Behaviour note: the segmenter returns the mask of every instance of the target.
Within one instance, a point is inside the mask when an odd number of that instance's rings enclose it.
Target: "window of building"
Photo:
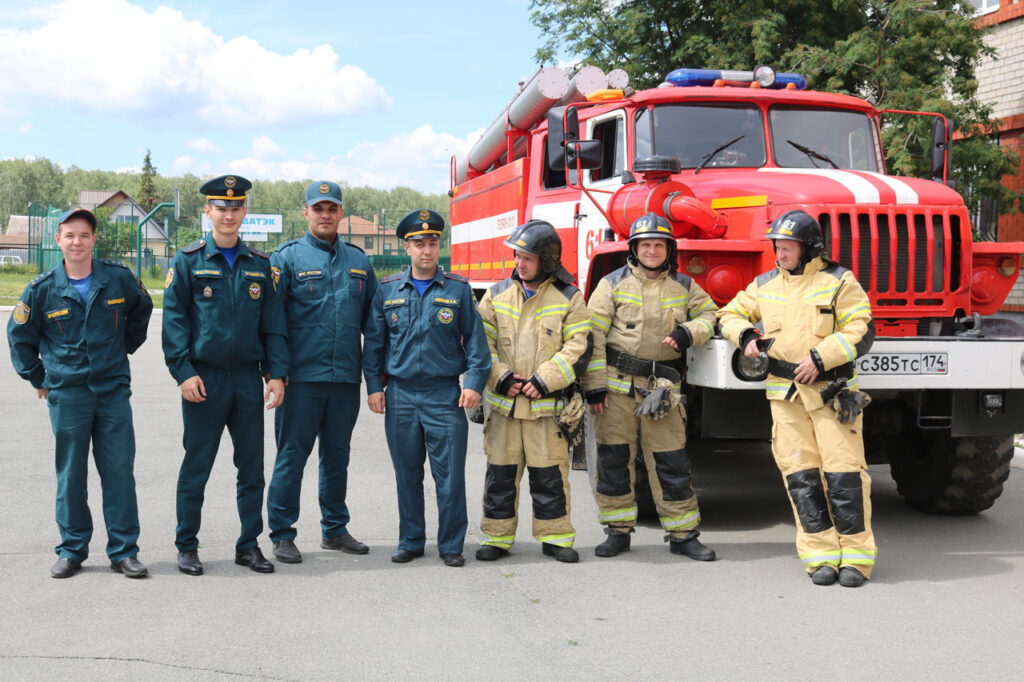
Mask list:
[[[1000,0],[970,0],[971,4],[976,8],[976,14],[986,14],[995,11],[999,9]]]
[[[364,250],[372,250],[374,247],[374,236],[364,236]]]

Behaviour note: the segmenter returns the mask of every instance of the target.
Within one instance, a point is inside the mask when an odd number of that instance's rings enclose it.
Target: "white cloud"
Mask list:
[[[279,146],[266,135],[254,138],[251,144],[252,156],[257,159],[269,161],[273,161],[282,158],[283,154]]]
[[[188,148],[204,154],[219,154],[222,150],[212,142],[206,138],[195,138],[187,141],[186,145]],[[181,157],[184,158],[191,158],[189,157]]]
[[[33,131],[34,127],[33,123],[30,121],[19,126],[16,130],[17,133],[22,134],[26,134]]]
[[[25,97],[62,102],[97,111],[132,111],[139,115],[190,118],[196,114],[206,123],[233,128],[320,120],[389,107],[393,98],[360,67],[342,64],[339,56],[329,44],[296,51],[289,55],[272,52],[246,36],[227,40],[196,21],[187,21],[181,12],[163,6],[149,12],[124,0],[66,0],[48,9],[44,25],[34,30],[8,32],[0,43],[0,98],[10,101]]]
[[[256,152],[258,138],[253,141],[254,155],[230,162],[230,170],[250,178],[299,180],[310,178],[318,179],[323,178],[339,180],[354,186],[366,185],[383,188],[392,188],[399,185],[411,187],[426,192],[445,192],[449,187],[449,166],[452,153],[462,158],[482,133],[482,129],[474,131],[462,138],[446,133],[435,132],[429,124],[410,132],[392,136],[381,142],[365,142],[357,145],[345,154],[323,159],[312,157],[306,152],[286,153],[274,146],[280,153],[281,159],[261,158]]]

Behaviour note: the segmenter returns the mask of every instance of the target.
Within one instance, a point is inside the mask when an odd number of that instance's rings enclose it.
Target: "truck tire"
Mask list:
[[[1010,464],[1014,451],[1014,436],[1010,435],[951,437],[947,434],[924,435],[918,432],[912,447],[894,447],[889,450],[891,472],[899,492],[910,505],[928,513],[955,515],[975,514],[990,508],[1003,491],[1003,484],[1009,476]],[[905,442],[899,445],[911,445]]]

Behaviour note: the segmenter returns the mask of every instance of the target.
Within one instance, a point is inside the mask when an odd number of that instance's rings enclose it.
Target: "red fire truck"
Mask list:
[[[452,270],[469,277],[479,291],[512,274],[513,260],[503,241],[515,226],[533,218],[550,221],[563,237],[563,261],[587,296],[603,276],[626,262],[628,229],[635,218],[653,210],[672,222],[680,266],[722,306],[758,274],[774,267],[774,255],[763,235],[771,221],[788,210],[803,209],[820,220],[829,257],[853,272],[870,296],[878,336],[870,353],[856,360],[862,387],[874,398],[864,424],[868,461],[889,461],[900,492],[910,504],[930,512],[959,514],[983,511],[1001,494],[1014,450],[1013,434],[1024,431],[1024,327],[994,317],[1017,278],[1024,243],[973,242],[971,222],[961,196],[948,185],[950,130],[944,117],[921,112],[883,111],[856,97],[807,90],[803,77],[762,67],[746,72],[678,68],[657,88],[633,92],[620,72],[605,74],[590,65],[571,76],[559,68],[541,69],[527,82],[464,159],[451,159]],[[719,337],[688,353],[687,384],[691,438],[768,438],[771,420],[763,388],[766,366],[746,359],[731,343]],[[886,173],[880,131],[883,116],[933,116],[932,180],[893,176]]]

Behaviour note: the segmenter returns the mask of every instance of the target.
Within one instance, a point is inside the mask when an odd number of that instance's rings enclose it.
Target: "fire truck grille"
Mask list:
[[[878,296],[905,296],[938,295],[954,291],[960,287],[961,229],[959,215],[945,216],[927,210],[896,212],[880,211],[876,209],[865,212],[849,212],[837,211],[820,214],[818,218],[824,232],[826,251],[841,265],[851,270],[868,293]],[[907,304],[908,300],[892,302]]]

